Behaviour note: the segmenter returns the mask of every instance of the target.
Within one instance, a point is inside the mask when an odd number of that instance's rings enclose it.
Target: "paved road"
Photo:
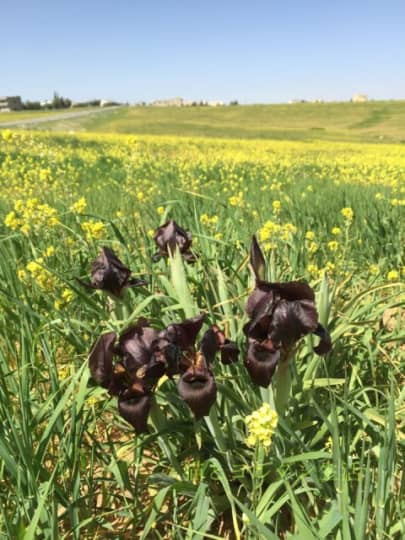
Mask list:
[[[5,127],[23,127],[35,124],[50,122],[58,120],[62,120],[97,114],[110,111],[122,106],[110,106],[112,107],[101,108],[83,111],[73,112],[59,113],[43,117],[36,117],[6,122],[0,122],[0,128]],[[0,118],[1,121],[1,115]]]

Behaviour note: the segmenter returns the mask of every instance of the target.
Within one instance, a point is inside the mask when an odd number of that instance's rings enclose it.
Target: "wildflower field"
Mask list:
[[[96,538],[185,539],[400,539],[405,537],[405,386],[404,249],[405,153],[403,145],[326,142],[298,142],[188,138],[138,135],[64,134],[2,130],[0,136],[1,223],[0,228],[0,516],[2,537],[16,539]]]

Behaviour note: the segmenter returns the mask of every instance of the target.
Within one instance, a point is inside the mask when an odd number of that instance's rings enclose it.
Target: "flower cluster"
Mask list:
[[[44,259],[40,256],[37,260],[31,261],[27,264],[26,268],[29,273],[31,277],[37,284],[41,289],[48,292],[54,290],[56,285],[56,279],[54,275],[44,266]]]
[[[253,237],[250,254],[250,260],[256,279],[255,289],[248,298],[246,309],[250,321],[244,327],[248,349],[245,364],[252,380],[256,384],[266,388],[270,383],[274,373],[280,361],[288,360],[298,340],[302,337],[310,333],[320,336],[320,343],[314,349],[316,353],[322,355],[328,353],[331,348],[331,340],[328,333],[319,322],[314,300],[314,293],[308,284],[300,282],[278,283],[272,283],[264,281],[266,266],[264,257],[255,237]]]
[[[25,201],[18,199],[14,204],[14,210],[8,213],[5,219],[5,225],[13,230],[20,230],[23,234],[28,235],[31,230],[38,232],[44,228],[50,227],[54,227],[58,224],[57,211],[46,203],[42,203],[36,198],[30,198]]]
[[[263,246],[266,252],[267,250],[277,248],[279,240],[286,241],[290,241],[297,232],[297,228],[291,223],[280,224],[271,220],[267,220],[259,231],[259,239],[263,242]]]
[[[277,427],[278,421],[278,415],[276,411],[270,407],[269,403],[264,403],[261,407],[246,417],[245,421],[248,433],[246,440],[247,445],[251,446],[255,446],[262,443],[265,448],[270,448],[272,437]]]
[[[114,331],[101,335],[90,353],[89,362],[91,374],[96,383],[107,389],[111,396],[118,396],[118,408],[121,415],[140,433],[147,430],[147,420],[152,404],[153,395],[162,376],[172,378],[178,374],[178,393],[190,408],[197,419],[207,415],[216,398],[216,384],[211,368],[217,353],[220,353],[222,363],[227,364],[237,361],[239,351],[237,345],[226,337],[217,325],[212,325],[204,334],[197,346],[197,337],[204,323],[205,315],[201,314],[193,318],[171,324],[161,330],[151,327],[144,318],[128,328],[119,337]],[[246,310],[251,320],[243,327],[249,344],[245,364],[253,382],[264,387],[268,386],[280,360],[287,359],[299,337],[311,332],[320,336],[321,340],[315,351],[319,354],[326,354],[331,348],[330,334],[319,324],[312,289],[304,283],[269,283],[263,280],[265,269],[265,259],[254,236],[250,254],[250,261],[256,277],[256,288],[249,297]],[[126,287],[140,285],[139,280],[130,279],[131,272],[118,258],[110,248],[104,247],[92,265],[90,282],[78,281],[89,288],[101,289],[119,298]],[[177,248],[187,260],[195,255],[189,252],[191,245],[191,234],[171,220],[156,230],[154,238],[159,250],[158,257],[172,256]],[[248,419],[249,432],[248,445],[259,440],[268,446],[278,418],[268,411],[261,418],[261,408]]]
[[[104,223],[100,221],[95,221],[94,220],[90,221],[82,222],[81,227],[88,241],[94,240],[98,240],[104,237],[106,232],[106,227]]]
[[[87,207],[87,203],[85,198],[81,197],[74,203],[70,206],[70,211],[77,214],[83,214]]]
[[[142,319],[127,329],[118,337],[114,331],[100,336],[90,353],[89,364],[91,375],[97,383],[107,389],[111,396],[118,396],[118,408],[121,416],[131,424],[138,434],[147,431],[147,420],[152,404],[153,393],[157,386],[159,379],[165,375],[171,379],[175,375],[180,375],[177,386],[179,394],[190,408],[197,419],[207,415],[216,398],[217,391],[214,377],[210,367],[215,358],[216,353],[220,350],[222,362],[227,363],[237,360],[238,350],[235,344],[227,339],[216,325],[206,331],[197,350],[195,345],[198,334],[202,327],[206,315],[201,315],[178,323],[173,323],[160,331],[149,326],[147,321]]]
[[[200,216],[200,220],[201,224],[214,229],[218,222],[218,216],[216,215],[214,215],[210,217],[208,214],[204,213]]]

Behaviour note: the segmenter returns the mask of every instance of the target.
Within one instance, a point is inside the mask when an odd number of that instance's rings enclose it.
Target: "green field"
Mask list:
[[[405,152],[401,144],[220,139],[90,133],[71,134],[2,130],[0,134],[0,358],[0,536],[12,540],[92,540],[96,539],[183,540],[402,540],[405,536],[405,438],[404,261]],[[192,381],[204,386],[198,342],[214,323],[240,348],[238,361],[229,365],[212,358],[208,375],[216,379],[217,392],[205,417],[197,418],[178,387],[184,375],[165,366],[166,376],[147,382],[147,367],[160,356],[136,356],[146,319],[153,333],[169,328],[177,341],[166,362],[193,362]],[[259,323],[266,326],[266,335],[251,335],[247,301],[255,286],[249,263],[251,258],[260,277],[272,282],[306,281],[314,291],[318,321],[330,331],[332,348],[325,357],[314,353],[320,337],[306,330],[295,331],[296,317],[314,310],[313,299],[294,300],[298,285],[289,285],[290,295],[259,311]],[[281,342],[290,359],[280,359],[272,381],[254,382],[248,367],[249,339],[259,340],[264,350],[272,350],[274,328],[283,326],[283,307],[289,310],[284,318],[294,329],[292,341]],[[92,290],[81,284],[107,265],[91,265],[105,245],[145,284],[111,295],[111,277],[101,283],[103,290]],[[178,255],[156,259],[155,229],[171,218],[192,233],[193,264]],[[220,110],[178,110],[126,109],[104,116],[128,126],[129,115],[235,115],[227,131],[247,129],[237,116],[263,109],[238,107]],[[118,404],[136,405],[146,397],[151,408],[146,427],[136,433]],[[172,325],[206,312],[206,320],[194,346]],[[87,359],[97,338],[113,332],[121,337],[100,348],[99,373]],[[252,234],[256,234],[265,258],[250,255]],[[129,327],[132,343],[125,352],[119,346]],[[324,125],[346,125],[341,117],[332,117]],[[110,352],[114,357],[114,370],[108,361]],[[110,385],[113,372],[118,387]]]
[[[377,101],[357,104],[351,103],[309,103],[268,105],[230,106],[213,108],[207,107],[162,108],[148,107],[124,107],[118,110],[107,111],[96,116],[59,121],[40,125],[39,129],[63,131],[91,131],[111,133],[169,135],[259,139],[297,140],[324,140],[370,142],[405,142],[405,101]]]

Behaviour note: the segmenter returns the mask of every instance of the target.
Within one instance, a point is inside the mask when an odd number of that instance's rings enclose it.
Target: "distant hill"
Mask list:
[[[363,103],[300,103],[273,105],[262,105],[211,107],[125,107],[93,116],[43,124],[37,128],[67,131],[72,130],[137,134],[171,135],[296,140],[309,140],[318,139],[340,141],[389,142],[405,142],[405,100],[403,101],[371,101]]]

